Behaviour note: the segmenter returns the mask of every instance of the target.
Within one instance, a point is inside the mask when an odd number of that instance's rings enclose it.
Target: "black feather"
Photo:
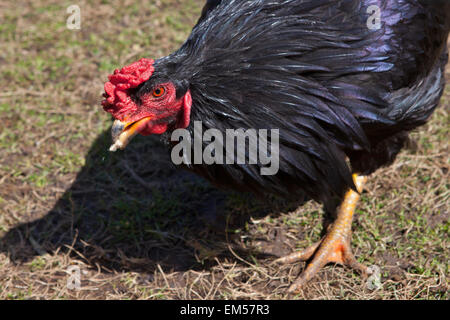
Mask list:
[[[190,131],[194,121],[202,121],[204,129],[214,128],[224,132],[228,128],[280,129],[280,170],[276,176],[260,176],[259,165],[191,165],[189,168],[220,185],[261,193],[270,192],[295,197],[305,192],[315,199],[325,201],[335,196],[340,196],[350,187],[354,187],[351,175],[354,171],[369,173],[393,160],[406,139],[406,132],[424,123],[437,105],[444,86],[443,69],[447,61],[446,46],[450,17],[450,5],[445,1],[405,0],[288,0],[282,1],[262,0],[246,1],[242,0],[214,1],[209,0],[190,36],[183,46],[171,55],[156,61],[154,75],[147,86],[162,78],[169,78],[177,84],[177,95],[182,96],[189,88],[193,99]],[[381,29],[373,30],[367,27],[369,16],[366,9],[371,5],[378,5],[381,10]],[[352,167],[345,162],[348,156]]]

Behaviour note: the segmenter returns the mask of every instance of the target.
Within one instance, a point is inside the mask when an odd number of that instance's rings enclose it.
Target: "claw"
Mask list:
[[[326,235],[321,241],[306,249],[300,252],[296,252],[284,257],[277,259],[276,262],[283,263],[290,263],[312,259],[303,272],[289,288],[289,292],[294,293],[301,289],[302,286],[317,274],[320,269],[328,263],[337,263],[348,266],[361,272],[365,277],[369,271],[367,267],[357,261],[352,252],[350,244],[351,234],[351,225],[355,208],[360,196],[360,194],[350,189],[346,194],[340,207],[335,221],[330,227]],[[355,185],[360,193],[363,185],[366,180],[366,177],[354,175]]]

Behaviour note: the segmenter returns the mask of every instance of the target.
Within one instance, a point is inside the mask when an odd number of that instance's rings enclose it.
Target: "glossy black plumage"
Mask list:
[[[443,69],[447,61],[446,44],[450,18],[450,5],[448,1],[396,0],[295,0],[279,1],[209,0],[189,38],[181,48],[169,56],[156,61],[154,75],[140,90],[144,92],[160,81],[166,79],[173,81],[180,96],[190,89],[193,101],[190,130],[194,121],[202,121],[204,129],[215,128],[224,131],[229,128],[280,129],[280,170],[276,176],[260,176],[259,165],[190,165],[191,169],[219,185],[261,193],[271,192],[295,198],[304,192],[314,199],[326,202],[335,196],[340,196],[353,185],[351,173],[355,171],[367,174],[391,162],[402,147],[407,137],[406,132],[424,123],[436,107],[444,87]],[[366,9],[371,5],[378,5],[381,11],[381,28],[377,30],[369,29],[367,23],[370,16]],[[348,156],[352,167],[345,162]]]

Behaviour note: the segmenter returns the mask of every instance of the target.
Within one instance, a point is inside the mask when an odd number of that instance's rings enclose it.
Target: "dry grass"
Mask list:
[[[308,202],[302,207],[271,198],[264,203],[249,196],[217,190],[200,178],[172,167],[164,147],[154,138],[136,138],[124,153],[108,154],[110,119],[99,106],[102,84],[111,70],[141,57],[159,57],[176,48],[185,39],[198,16],[203,1],[162,0],[143,5],[136,1],[79,2],[82,12],[82,27],[80,31],[67,30],[65,26],[67,1],[23,1],[0,2],[0,110],[3,118],[0,134],[0,299],[284,299],[286,290],[304,265],[277,266],[272,263],[274,258],[310,244],[320,237],[322,209],[317,203]],[[353,247],[359,260],[368,265],[377,264],[382,270],[381,287],[370,291],[363,278],[345,268],[329,265],[295,298],[304,299],[449,299],[449,118],[450,90],[448,85],[441,105],[428,124],[413,134],[417,147],[403,151],[392,167],[380,170],[371,177],[354,225]],[[79,266],[81,271],[81,290],[70,290],[67,286],[69,266]]]

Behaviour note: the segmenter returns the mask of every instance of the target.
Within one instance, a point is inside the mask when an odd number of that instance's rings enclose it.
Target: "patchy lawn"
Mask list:
[[[320,238],[323,209],[315,202],[287,203],[278,199],[259,200],[247,195],[217,190],[204,180],[190,173],[173,169],[166,148],[154,137],[137,137],[124,152],[109,153],[111,119],[100,107],[104,81],[113,69],[143,57],[160,57],[177,48],[188,35],[200,12],[203,1],[184,0],[136,1],[79,1],[82,16],[81,30],[67,30],[66,25],[68,1],[19,1],[0,2],[0,109],[2,122],[0,136],[0,299],[287,299],[286,289],[303,268],[303,264],[279,266],[272,263],[275,258],[311,244]],[[353,246],[358,260],[368,265],[377,265],[381,270],[381,287],[371,291],[364,279],[349,269],[331,265],[324,268],[296,298],[309,299],[449,299],[449,126],[450,86],[447,86],[441,105],[428,124],[412,134],[416,145],[402,152],[393,165],[371,176],[354,222]],[[81,290],[71,290],[68,268],[72,266],[80,267]]]

